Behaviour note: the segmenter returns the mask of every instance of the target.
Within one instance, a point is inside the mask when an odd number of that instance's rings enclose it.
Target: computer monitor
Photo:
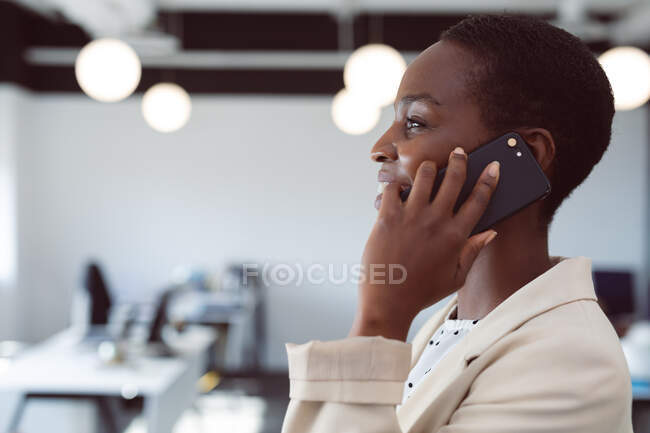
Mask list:
[[[593,277],[596,294],[600,302],[604,304],[607,316],[611,318],[615,318],[634,314],[635,310],[634,289],[633,273],[626,270],[597,270],[593,272]]]
[[[163,291],[158,300],[154,316],[150,326],[148,341],[150,343],[158,343],[162,342],[162,329],[168,320],[167,316],[167,312],[170,300],[172,296],[177,290],[174,286]]]
[[[90,304],[90,326],[108,324],[112,302],[111,297],[102,273],[100,266],[94,262],[90,262],[86,268],[84,285],[88,293]]]

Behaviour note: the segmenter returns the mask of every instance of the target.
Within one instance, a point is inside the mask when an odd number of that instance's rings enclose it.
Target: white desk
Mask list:
[[[144,410],[149,433],[171,433],[175,423],[184,410],[191,406],[196,397],[196,383],[202,373],[203,361],[207,350],[214,340],[214,335],[196,343],[196,351],[185,357],[139,357],[124,364],[106,365],[99,360],[96,350],[78,344],[80,336],[76,329],[68,329],[35,346],[13,361],[6,370],[0,373],[0,433],[7,433],[19,416],[25,401],[31,394],[56,396],[121,397],[124,390],[137,393],[144,401]]]

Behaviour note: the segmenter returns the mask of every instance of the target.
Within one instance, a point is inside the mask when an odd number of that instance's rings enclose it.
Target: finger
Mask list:
[[[470,237],[467,241],[460,254],[459,265],[456,276],[456,287],[461,287],[464,283],[467,275],[481,250],[487,246],[487,244],[493,240],[497,233],[495,230],[488,230]]]
[[[423,206],[428,205],[435,179],[437,170],[435,162],[431,161],[423,161],[420,165],[417,171],[412,189],[407,202]]]
[[[393,215],[402,205],[402,202],[400,198],[399,193],[400,189],[399,184],[395,183],[389,183],[384,189],[382,195],[380,207],[379,212],[379,216],[384,217]]]
[[[456,147],[450,154],[448,163],[442,183],[434,199],[433,206],[442,212],[449,215],[453,214],[453,210],[458,198],[458,196],[466,180],[467,156],[461,147]]]
[[[500,165],[498,161],[493,161],[483,170],[470,195],[460,208],[455,216],[456,221],[465,229],[467,234],[470,234],[484,213],[489,203],[493,193],[498,183],[500,172]]]

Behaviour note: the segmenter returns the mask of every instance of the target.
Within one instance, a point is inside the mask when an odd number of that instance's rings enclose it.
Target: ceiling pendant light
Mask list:
[[[174,83],[167,83],[163,82],[155,85],[148,89],[145,93],[142,100],[142,112],[146,122],[148,123],[150,127],[157,131],[166,133],[175,131],[181,128],[188,122],[191,112],[191,100],[189,94],[181,87]]]
[[[650,97],[650,57],[644,51],[634,47],[628,46],[614,47],[604,53],[598,58],[610,82],[614,96],[615,106],[617,110],[631,110],[640,106],[647,102]]]
[[[331,109],[331,115],[336,126],[342,131],[351,135],[359,135],[367,133],[377,125],[380,117],[380,107],[368,100],[355,94],[350,93],[347,89],[343,89],[337,93],[333,99]]]
[[[77,81],[82,90],[90,97],[101,102],[114,102],[122,100],[131,95],[138,85],[141,77],[141,63],[136,53],[129,45],[118,39],[105,38],[95,40],[87,44],[79,53],[75,62],[75,73]]]
[[[350,55],[344,67],[344,83],[348,91],[380,106],[385,106],[393,103],[402,77],[406,68],[406,62],[400,53],[390,46],[383,44],[369,44],[359,48]]]

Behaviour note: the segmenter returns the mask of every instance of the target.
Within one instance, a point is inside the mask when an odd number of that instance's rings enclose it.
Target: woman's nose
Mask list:
[[[371,150],[371,154],[370,156],[373,161],[381,163],[388,161],[395,161],[398,159],[397,148],[393,142],[382,137],[376,143]]]

